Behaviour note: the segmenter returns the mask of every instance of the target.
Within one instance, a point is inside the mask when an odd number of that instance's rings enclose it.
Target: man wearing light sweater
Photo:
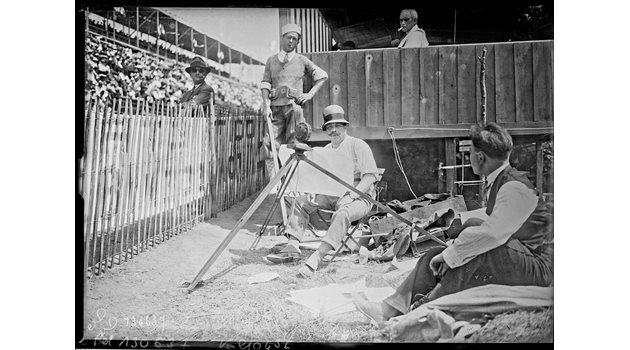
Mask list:
[[[302,105],[313,98],[328,77],[327,73],[320,68],[307,58],[295,52],[301,38],[301,28],[295,24],[287,24],[281,28],[281,52],[268,58],[261,83],[261,90],[263,101],[263,109],[265,117],[272,117],[273,131],[277,149],[283,144],[292,143],[295,139],[295,126],[301,122],[306,122],[303,114]],[[271,159],[271,140],[266,133],[262,150],[263,158]],[[309,92],[303,93],[303,79],[306,73],[312,76],[314,83]]]
[[[485,179],[487,197],[486,220],[465,223],[462,230],[444,247],[433,248],[423,255],[412,272],[393,294],[379,304],[370,302],[358,294],[352,295],[356,308],[377,323],[410,311],[410,307],[419,305],[446,295],[474,287],[490,284],[549,286],[553,280],[553,243],[552,210],[538,197],[538,193],[523,172],[517,171],[509,165],[509,158],[513,145],[511,137],[504,129],[494,123],[489,123],[484,127],[477,124],[471,128],[470,135],[472,142],[470,156],[473,172]]]

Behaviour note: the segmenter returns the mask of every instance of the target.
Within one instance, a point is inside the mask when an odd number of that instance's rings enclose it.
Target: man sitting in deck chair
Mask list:
[[[296,197],[294,204],[302,210],[293,210],[289,219],[289,223],[285,231],[289,239],[287,246],[277,254],[267,255],[267,260],[274,263],[284,263],[299,260],[301,256],[299,244],[309,221],[309,215],[320,208],[335,211],[331,219],[330,225],[319,247],[306,261],[299,271],[300,277],[309,278],[318,268],[319,262],[330,250],[338,248],[349,227],[351,222],[362,218],[370,212],[372,204],[352,191],[348,191],[340,197],[318,194],[314,196],[307,194]],[[351,136],[346,133],[349,122],[346,118],[343,108],[337,105],[330,105],[323,110],[324,121],[322,128],[332,140],[325,148],[336,149],[347,154],[353,160],[354,170],[354,185],[356,189],[373,197],[375,196],[375,183],[377,179],[378,171],[371,149],[365,141]]]
[[[472,142],[470,157],[473,172],[483,177],[486,183],[487,204],[485,221],[471,218],[454,233],[454,240],[447,242],[448,246],[433,248],[423,255],[412,272],[393,294],[380,303],[370,302],[359,294],[352,295],[356,308],[378,324],[393,317],[407,313],[412,308],[446,295],[455,293],[469,288],[490,284],[548,286],[553,280],[553,228],[552,210],[538,197],[538,192],[523,173],[509,166],[509,158],[513,145],[511,137],[505,130],[495,123],[489,123],[484,127],[475,124],[470,131]]]

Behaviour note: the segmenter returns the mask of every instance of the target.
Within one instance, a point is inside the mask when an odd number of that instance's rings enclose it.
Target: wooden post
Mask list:
[[[160,35],[161,35],[160,31],[160,27],[159,12],[161,11],[156,11],[156,33],[157,31],[156,40],[156,53],[158,57],[159,55],[159,47]]]
[[[135,31],[136,37],[136,47],[139,47],[139,38],[140,34],[139,29],[139,7],[136,7],[136,33]]]
[[[485,63],[486,54],[487,50],[484,46],[482,56],[478,58],[481,64],[480,74],[481,96],[481,117],[480,115],[482,125],[486,125],[487,120],[486,113],[486,85],[485,76],[486,78]]]
[[[175,21],[175,44],[176,48],[175,53],[176,57],[176,61],[179,61],[179,45],[178,41],[179,37],[178,28],[178,23],[179,23],[176,19]]]

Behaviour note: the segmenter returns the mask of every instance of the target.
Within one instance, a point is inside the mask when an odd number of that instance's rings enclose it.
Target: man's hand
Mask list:
[[[296,99],[296,103],[299,105],[301,105],[306,102],[312,99],[314,95],[315,94],[308,92],[310,93],[304,93],[301,95]]]
[[[431,259],[430,263],[430,267],[432,271],[434,276],[442,277],[450,268],[449,267],[445,262],[444,258],[443,258],[442,254],[438,254]]]

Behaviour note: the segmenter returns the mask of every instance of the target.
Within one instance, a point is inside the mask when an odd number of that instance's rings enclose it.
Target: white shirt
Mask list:
[[[287,62],[292,60],[296,53],[295,50],[292,50],[292,51],[288,53],[283,50],[282,50],[278,53],[278,57],[280,61],[280,62],[284,62],[286,56],[288,56],[288,60]]]
[[[425,47],[429,46],[424,30],[420,29],[416,23],[409,31],[403,39],[399,42],[398,48],[408,48]]]
[[[505,244],[508,240],[523,224],[535,209],[538,201],[535,191],[519,181],[509,181],[498,190],[493,210],[487,220],[480,226],[469,227],[462,231],[458,237],[441,253],[446,263],[450,268],[455,268],[465,264],[477,256]],[[507,165],[507,163],[486,177],[491,185]]]

